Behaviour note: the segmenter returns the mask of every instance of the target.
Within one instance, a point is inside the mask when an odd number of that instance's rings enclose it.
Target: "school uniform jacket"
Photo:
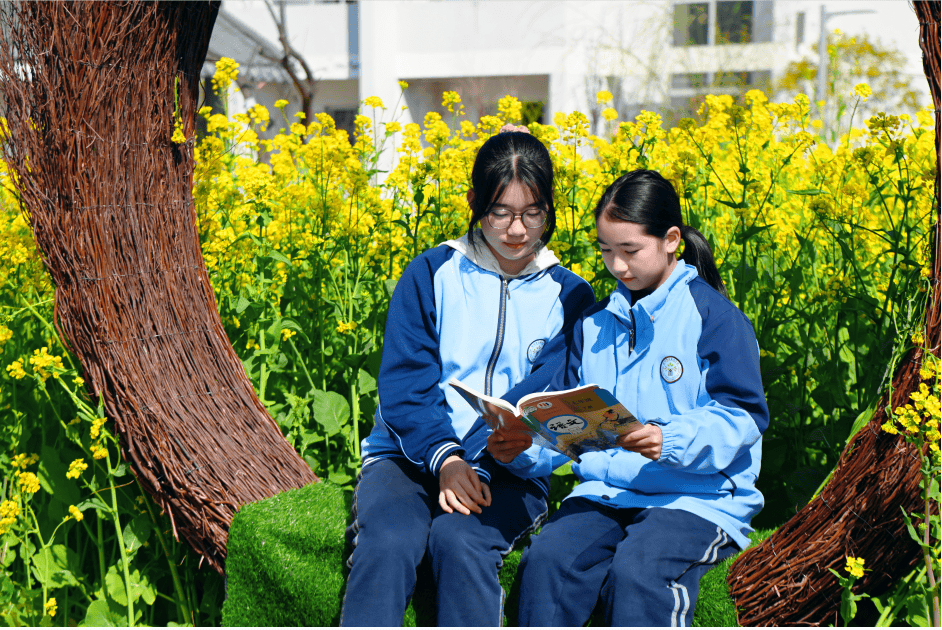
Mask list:
[[[660,425],[663,438],[661,453],[656,462],[621,447],[585,454],[571,467],[581,482],[571,494],[617,508],[661,507],[689,511],[721,527],[742,549],[748,545],[751,518],[763,507],[763,498],[755,485],[760,470],[762,435],[769,424],[769,416],[760,374],[758,347],[753,327],[741,311],[699,277],[694,267],[679,261],[667,281],[650,294],[632,303],[631,292],[622,285],[607,298],[585,313],[575,327],[572,346],[564,367],[549,389],[562,390],[593,382],[608,390],[644,423]],[[543,475],[569,459],[546,449],[525,452],[508,465],[520,476]]]
[[[477,390],[515,404],[522,395],[545,390],[564,359],[575,321],[595,300],[589,284],[559,264],[553,253],[544,247],[518,276],[503,274],[479,229],[472,247],[465,236],[426,251],[410,263],[397,283],[390,303],[378,382],[379,400],[373,431],[362,442],[363,468],[382,457],[403,457],[436,476],[447,456],[462,455],[486,482],[490,474],[474,464],[483,454],[490,431],[473,408],[447,382],[453,377]],[[548,490],[548,479],[539,482]]]

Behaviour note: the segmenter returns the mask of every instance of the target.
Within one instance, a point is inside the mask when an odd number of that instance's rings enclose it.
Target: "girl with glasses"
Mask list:
[[[362,442],[363,463],[352,506],[350,571],[340,625],[371,626],[400,625],[416,580],[416,569],[427,554],[436,584],[437,626],[501,625],[504,594],[496,577],[503,557],[520,537],[537,527],[545,516],[549,482],[548,472],[533,476],[509,463],[500,465],[486,449],[490,428],[447,382],[452,378],[515,405],[520,396],[546,388],[564,354],[574,321],[595,299],[589,284],[564,268],[546,246],[555,228],[552,163],[545,146],[526,132],[509,130],[492,137],[480,148],[472,170],[472,187],[466,195],[472,213],[468,234],[422,253],[406,268],[391,298],[378,383],[379,400],[374,429]],[[494,443],[492,452],[522,451],[526,440]]]

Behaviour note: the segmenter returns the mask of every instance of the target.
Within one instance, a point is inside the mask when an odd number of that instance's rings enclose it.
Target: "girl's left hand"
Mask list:
[[[521,453],[532,445],[532,438],[526,432],[507,429],[497,429],[487,437],[487,449],[494,458],[504,463],[510,463]]]
[[[654,424],[650,424],[621,436],[616,440],[616,444],[630,451],[636,452],[652,460],[656,460],[660,457],[662,445],[662,433],[660,427]]]

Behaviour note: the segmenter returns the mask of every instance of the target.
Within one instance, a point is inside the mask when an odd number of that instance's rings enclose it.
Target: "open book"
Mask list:
[[[525,431],[530,434],[536,444],[566,455],[578,463],[582,453],[617,447],[616,441],[619,436],[629,433],[644,426],[610,392],[593,384],[558,392],[538,392],[522,397],[516,408],[506,401],[479,393],[453,378],[449,383],[484,419],[492,429],[509,428]]]

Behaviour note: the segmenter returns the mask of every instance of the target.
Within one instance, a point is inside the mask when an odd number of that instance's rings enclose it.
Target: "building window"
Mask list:
[[[522,101],[522,123],[525,125],[529,125],[532,123],[544,124],[544,103],[541,101]]]
[[[753,1],[744,1],[742,2],[716,2],[716,43],[748,43],[752,41]]]
[[[708,12],[709,4],[705,3],[675,4],[674,11],[674,46],[708,45]]]
[[[324,110],[335,122],[336,129],[347,131],[349,139],[352,143],[355,129],[355,118],[358,112],[357,108],[328,108]]]
[[[732,70],[698,73],[680,73],[671,75],[670,106],[671,111],[665,116],[665,120],[674,122],[678,119],[697,111],[707,94],[729,94],[737,97],[751,89],[760,89],[768,93],[771,87],[771,70],[740,71]]]
[[[773,10],[773,0],[710,0],[706,2],[686,2],[679,0],[674,3],[674,18],[673,41],[674,46],[692,46],[766,42],[771,42]]]
[[[796,18],[796,45],[800,45],[804,43],[805,29],[805,12],[798,12]]]

